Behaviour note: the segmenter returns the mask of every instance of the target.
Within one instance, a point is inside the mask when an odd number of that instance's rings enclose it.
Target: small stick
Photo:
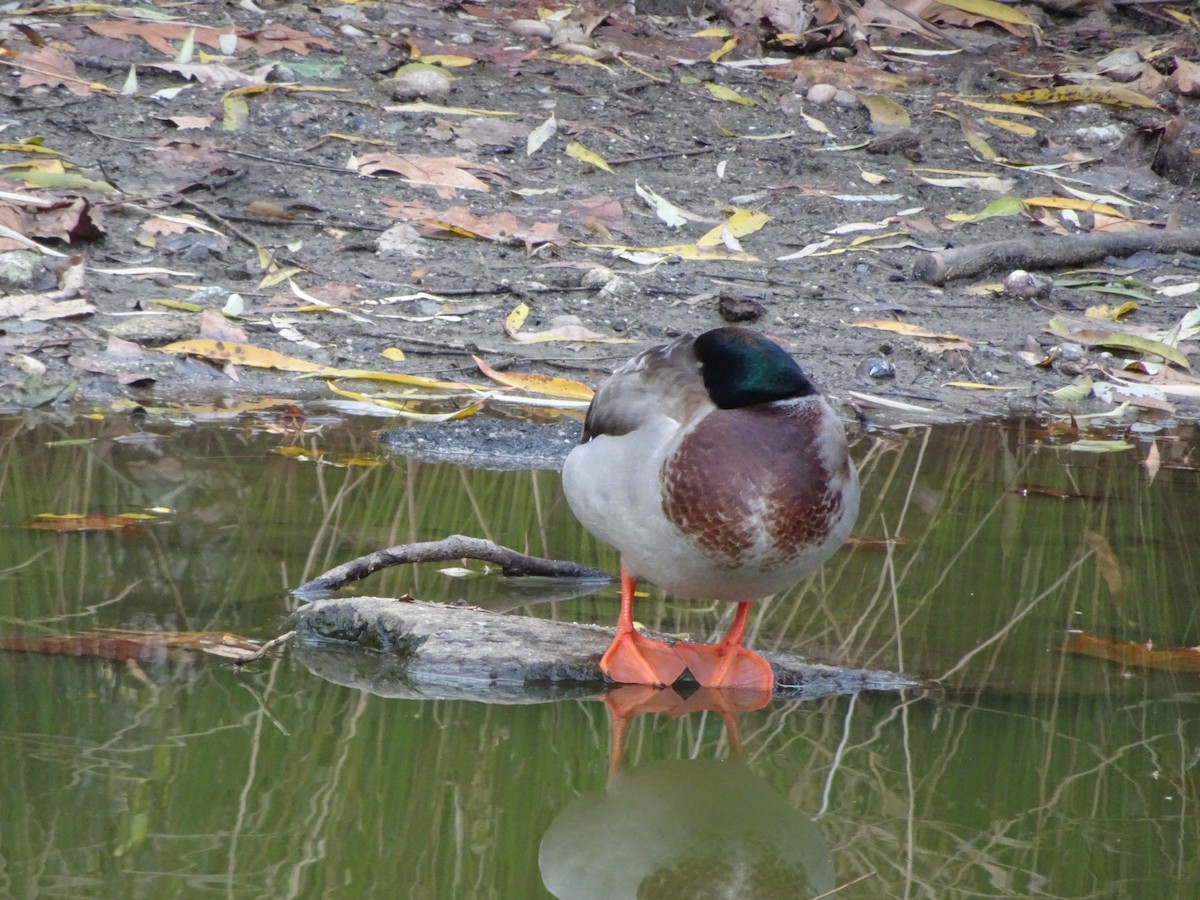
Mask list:
[[[264,656],[271,650],[280,645],[288,641],[296,635],[295,630],[291,630],[266,642],[255,651],[245,656],[235,658],[233,661],[235,666],[241,666],[253,661],[260,659]]]
[[[641,162],[652,161],[714,153],[716,148],[708,147],[665,152],[613,160],[608,160],[609,166],[623,165]]]
[[[490,541],[461,535],[453,535],[439,541],[405,544],[373,552],[331,569],[293,590],[292,594],[303,600],[335,590],[353,581],[361,579],[383,568],[410,563],[439,562],[461,559],[475,559],[499,565],[506,576],[542,576],[602,580],[611,580],[606,572],[572,562],[531,557]]]

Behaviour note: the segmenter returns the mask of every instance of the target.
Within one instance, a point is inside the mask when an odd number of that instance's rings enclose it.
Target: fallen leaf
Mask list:
[[[567,156],[608,172],[612,171],[609,165],[602,157],[588,149],[578,142],[570,142],[565,149]]]
[[[1097,103],[1125,107],[1134,107],[1152,109],[1159,109],[1158,105],[1143,95],[1126,88],[1104,85],[1064,85],[1050,88],[1038,88],[1001,95],[1003,99],[1014,102],[1036,104],[1079,103]]]
[[[471,356],[482,374],[501,384],[557,398],[581,400],[589,400],[595,395],[591,388],[581,383],[566,379],[537,374],[511,373],[502,373],[493,369],[477,356]]]
[[[1062,648],[1065,653],[1102,659],[1128,666],[1143,669],[1156,669],[1177,672],[1200,672],[1200,647],[1183,647],[1154,650],[1149,642],[1143,644],[1096,637],[1079,631],[1072,635]]]
[[[277,352],[247,344],[222,341],[197,339],[175,342],[159,348],[160,352],[194,355],[218,362],[225,362],[260,368],[268,368],[294,372],[319,373],[330,371],[329,367],[303,360],[286,356]]]
[[[863,320],[851,323],[851,327],[858,327],[889,331],[907,336],[929,338],[946,341],[954,341],[965,342],[965,339],[956,335],[933,332],[922,327],[907,323],[883,320]]]

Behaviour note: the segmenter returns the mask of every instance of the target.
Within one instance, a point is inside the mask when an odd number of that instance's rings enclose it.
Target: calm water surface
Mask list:
[[[636,717],[614,761],[608,706],[594,698],[507,704],[377,696],[324,680],[308,654],[287,652],[238,671],[215,657],[183,651],[151,663],[0,652],[0,895],[15,897],[400,897],[435,898],[812,897],[853,881],[837,897],[1195,897],[1200,890],[1200,675],[1135,669],[1060,652],[1069,630],[1164,648],[1200,645],[1200,480],[1196,434],[1156,439],[1161,468],[1148,477],[1149,438],[1124,453],[1090,454],[1048,446],[1043,433],[1017,425],[987,424],[862,435],[854,446],[865,490],[855,541],[794,592],[757,607],[755,644],[852,665],[894,668],[939,680],[938,690],[779,703],[738,717],[742,757],[715,712]],[[464,532],[533,552],[616,569],[616,558],[574,524],[552,472],[492,473],[379,457],[371,423],[330,422],[319,434],[291,437],[252,417],[208,426],[109,418],[0,418],[0,638],[39,636],[111,627],[171,631],[221,630],[263,639],[279,634],[294,603],[286,590],[333,565],[382,546]],[[613,622],[617,590],[558,602],[493,577],[458,578],[433,565],[376,574],[357,592],[470,602],[529,615]],[[168,508],[135,531],[55,534],[21,527],[38,513],[114,514]],[[665,631],[709,635],[727,625],[729,609],[650,598],[638,616]]]

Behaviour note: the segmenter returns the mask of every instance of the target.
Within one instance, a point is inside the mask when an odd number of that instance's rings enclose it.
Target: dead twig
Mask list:
[[[338,566],[299,586],[291,592],[300,599],[308,599],[337,589],[387,567],[411,563],[440,562],[462,559],[476,559],[498,565],[506,576],[545,576],[609,581],[611,577],[605,572],[573,562],[531,557],[487,540],[460,535],[453,535],[439,541],[405,544],[377,551]]]
[[[952,280],[969,277],[1007,268],[1042,269],[1085,264],[1111,255],[1126,256],[1140,251],[1200,253],[1200,228],[1193,227],[1150,231],[1099,233],[1006,240],[936,251],[918,258],[913,266],[913,276],[930,284],[942,285]]]
[[[241,666],[253,661],[260,659],[273,649],[278,646],[285,643],[293,638],[296,633],[295,629],[289,631],[266,642],[255,651],[244,656],[238,657],[233,660],[235,666]]]

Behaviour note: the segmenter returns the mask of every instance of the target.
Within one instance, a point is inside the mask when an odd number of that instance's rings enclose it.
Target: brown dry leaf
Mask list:
[[[471,356],[482,374],[498,383],[508,386],[561,399],[590,400],[594,394],[593,390],[582,383],[562,378],[537,374],[513,373],[501,373],[493,369],[477,356]]]
[[[172,123],[178,130],[187,130],[191,129],[204,130],[212,126],[215,121],[215,117],[210,115],[202,116],[188,116],[181,115],[173,116],[163,117],[165,121]]]
[[[103,212],[83,197],[73,197],[31,210],[31,220],[26,235],[33,237],[50,238],[70,242],[100,239],[105,233]]]
[[[295,372],[320,373],[331,371],[329,367],[287,356],[273,351],[247,344],[212,340],[184,340],[159,348],[160,352],[184,354],[199,356],[215,362],[231,363],[260,368],[269,368]]]
[[[859,63],[807,58],[797,58],[782,66],[773,66],[763,70],[763,76],[785,80],[792,79],[803,85],[826,83],[848,90],[859,89],[898,91],[906,89],[916,80],[925,80],[910,76],[903,76],[868,67]]]
[[[1185,647],[1154,650],[1150,641],[1143,644],[1095,637],[1082,632],[1073,634],[1061,650],[1066,653],[1104,659],[1134,668],[1164,670],[1178,672],[1200,672],[1200,647]]]
[[[19,53],[13,63],[21,72],[19,87],[25,89],[41,86],[53,88],[62,86],[77,96],[89,96],[93,91],[93,87],[85,80],[78,77],[74,62],[53,47],[41,47]]]
[[[505,243],[522,244],[529,248],[547,245],[560,246],[566,240],[558,233],[558,222],[522,223],[511,213],[502,213],[482,218],[475,216],[462,206],[435,213],[420,220],[422,233],[427,236],[445,233],[461,237]]]
[[[619,201],[609,196],[596,195],[591,197],[570,201],[564,220],[583,231],[592,234],[610,234],[614,232],[632,235],[632,230],[626,225],[622,207]]]
[[[908,336],[928,338],[944,341],[967,343],[964,338],[951,334],[937,333],[914,324],[884,320],[863,320],[851,323],[852,327],[861,327],[888,331]]]
[[[1174,61],[1176,67],[1169,77],[1170,88],[1177,93],[1194,96],[1200,96],[1200,65],[1177,56]]]
[[[501,166],[478,162],[471,162],[460,157],[439,157],[403,156],[391,153],[372,153],[358,158],[359,173],[365,175],[387,172],[399,174],[411,184],[434,187],[439,196],[445,199],[453,197],[458,189],[486,192],[491,190],[488,184],[473,172],[478,172],[490,176],[494,182],[507,181],[507,171]]]
[[[248,337],[243,329],[234,324],[219,310],[212,308],[207,308],[202,311],[199,332],[202,339],[222,342],[246,344],[248,341]]]
[[[176,58],[179,48],[172,42],[182,42],[192,35],[193,41],[219,51],[222,34],[228,33],[228,28],[220,29],[197,25],[125,20],[88,23],[90,30],[102,36],[127,41],[133,38],[140,38],[167,57]],[[289,50],[303,56],[312,48],[332,51],[336,49],[330,42],[281,25],[271,25],[258,31],[238,34],[238,44],[247,46],[261,56],[281,50]]]
[[[155,68],[178,75],[187,80],[194,80],[200,84],[226,90],[230,89],[265,86],[270,72],[274,67],[274,63],[262,66],[250,73],[245,73],[231,67],[215,63],[172,63],[153,63],[148,68]]]
[[[800,35],[809,29],[813,16],[812,5],[796,0],[725,0],[719,4],[721,14],[736,26],[757,26],[764,21],[769,22],[777,32]]]

